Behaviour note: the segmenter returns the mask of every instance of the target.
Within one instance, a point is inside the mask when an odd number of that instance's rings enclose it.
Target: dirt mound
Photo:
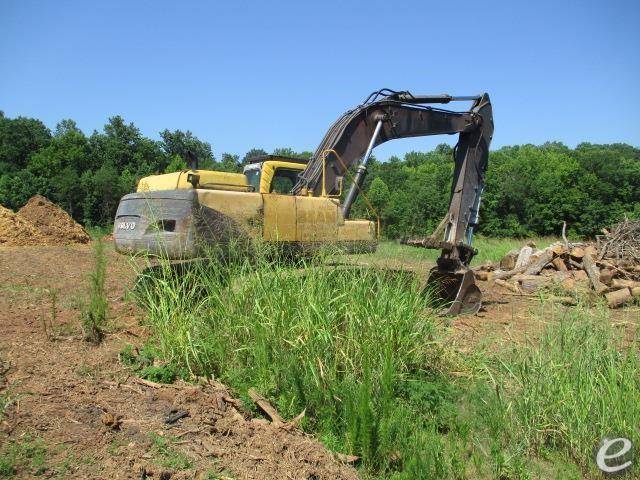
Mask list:
[[[40,245],[44,245],[48,243],[42,232],[30,222],[12,211],[0,205],[0,246],[17,246]]]
[[[106,288],[110,311],[119,313],[113,319],[113,335],[107,335],[99,349],[83,341],[78,326],[77,297],[85,293],[86,285],[77,279],[85,278],[94,267],[94,253],[88,245],[72,248],[54,246],[43,248],[25,248],[18,252],[0,249],[0,286],[5,288],[0,297],[0,399],[5,392],[6,405],[0,423],[0,458],[16,468],[15,478],[126,479],[171,480],[204,479],[269,480],[293,479],[308,480],[358,480],[355,467],[340,461],[318,441],[289,424],[277,426],[263,418],[256,418],[227,387],[210,379],[193,379],[193,383],[156,384],[139,378],[119,360],[132,342],[140,346],[147,341],[148,329],[137,324],[142,312],[127,300],[125,294],[138,277],[131,265],[112,249],[108,249]],[[47,292],[57,292],[55,306]],[[5,452],[17,452],[14,460]],[[37,454],[40,462],[31,462]]]
[[[90,242],[90,237],[81,225],[74,221],[69,214],[46,198],[40,195],[34,195],[16,214],[26,220],[35,226],[42,234],[47,239],[47,243],[60,245],[80,243],[83,244]]]

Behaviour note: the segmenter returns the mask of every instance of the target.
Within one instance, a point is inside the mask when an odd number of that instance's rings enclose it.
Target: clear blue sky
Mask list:
[[[313,150],[330,124],[344,111],[360,102],[372,90],[385,87],[423,93],[473,94],[488,90],[493,100],[496,129],[493,147],[558,140],[573,146],[582,141],[640,143],[640,1],[468,1],[364,2],[336,1],[306,2],[84,1],[48,1],[1,0],[0,9],[0,108],[9,117],[21,115],[39,118],[52,128],[62,118],[73,118],[86,133],[101,128],[109,116],[120,114],[154,139],[163,128],[190,130],[211,144],[217,157],[224,151],[242,155],[253,146],[271,150],[286,145],[298,150]],[[379,159],[414,149],[430,149],[444,137],[391,142],[375,150]]]

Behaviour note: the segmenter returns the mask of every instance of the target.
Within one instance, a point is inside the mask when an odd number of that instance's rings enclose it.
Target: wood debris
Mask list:
[[[640,262],[640,220],[626,220],[615,225],[609,229],[603,229],[604,235],[597,236],[597,248],[599,252],[598,259],[630,260],[637,266]]]
[[[293,419],[291,421],[287,422],[281,417],[277,411],[266,398],[259,394],[253,387],[248,390],[248,395],[271,420],[273,426],[287,430],[290,430],[296,428],[304,417],[307,409],[304,410]]]
[[[547,287],[558,287],[568,292],[574,293],[578,290],[593,291],[596,295],[603,296],[611,308],[616,308],[640,299],[640,221],[626,221],[607,229],[603,229],[604,235],[597,236],[597,242],[570,242],[565,238],[542,249],[537,249],[531,244],[509,251],[497,264],[487,264],[474,268],[475,279],[490,282],[515,294],[526,295]]]

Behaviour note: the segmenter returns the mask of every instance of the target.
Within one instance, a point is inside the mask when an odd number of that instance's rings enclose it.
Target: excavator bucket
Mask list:
[[[480,310],[482,294],[480,290],[475,283],[475,278],[473,272],[466,267],[462,267],[455,271],[446,271],[435,266],[430,272],[425,288],[425,292],[433,298],[444,304],[444,308],[439,314],[445,316],[453,316],[463,314],[475,314]]]

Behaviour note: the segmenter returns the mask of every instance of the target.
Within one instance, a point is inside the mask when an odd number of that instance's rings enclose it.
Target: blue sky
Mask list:
[[[102,127],[108,117],[118,114],[139,127],[144,134],[156,139],[163,128],[190,130],[211,144],[217,157],[222,151],[242,154],[252,147],[272,148],[289,146],[297,150],[313,150],[335,118],[380,87],[424,93],[473,94],[488,90],[493,100],[496,129],[493,146],[559,140],[573,147],[582,140],[597,143],[624,142],[640,146],[640,3],[636,1],[527,1],[389,2],[365,1],[280,2],[50,1],[0,0],[0,108],[8,116],[36,116],[52,128],[62,118],[73,118],[86,133]],[[380,159],[414,149],[429,149],[441,141],[455,142],[454,136],[391,141],[375,150]]]

